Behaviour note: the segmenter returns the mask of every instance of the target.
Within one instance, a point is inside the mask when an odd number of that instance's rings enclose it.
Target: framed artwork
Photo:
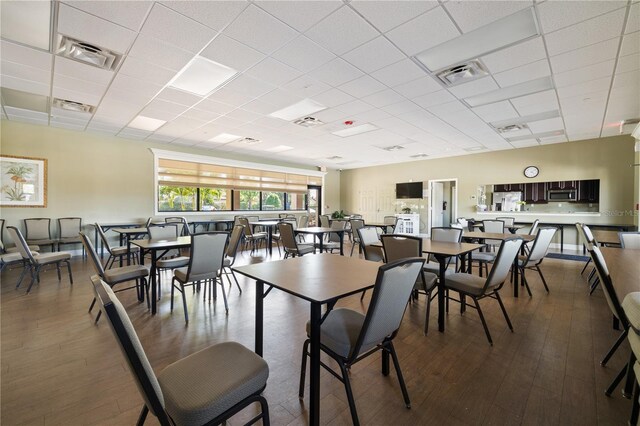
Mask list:
[[[4,155],[0,155],[0,206],[5,207],[46,207],[47,203],[47,160],[45,159]]]

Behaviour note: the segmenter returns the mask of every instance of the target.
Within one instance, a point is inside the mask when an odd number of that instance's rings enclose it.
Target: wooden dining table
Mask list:
[[[324,235],[330,233],[334,233],[338,234],[340,241],[340,255],[344,257],[343,245],[344,247],[344,234],[346,231],[346,229],[335,229],[328,227],[306,227],[302,228],[298,228],[293,231],[297,234],[304,234],[313,235],[318,238],[319,242],[319,249],[322,254],[324,247]]]
[[[310,344],[310,384],[309,425],[320,425],[319,407],[320,403],[320,326],[322,322],[322,306],[327,305],[327,313],[339,299],[355,294],[374,286],[380,264],[352,257],[337,256],[326,254],[317,254],[276,261],[233,267],[231,270],[256,280],[255,327],[255,352],[263,357],[264,300],[273,287],[296,297],[310,302],[310,328],[309,332]],[[301,322],[300,327],[305,327]],[[265,293],[265,285],[268,289]]]
[[[122,247],[123,241],[127,247],[127,265],[131,265],[131,240],[148,234],[148,228],[144,227],[127,227],[123,228],[114,228],[112,229],[114,232],[119,234],[119,242]]]
[[[257,226],[264,226],[267,230],[267,246],[268,252],[270,256],[272,255],[273,241],[273,231],[276,226],[282,221],[279,220],[263,220],[259,221],[252,221],[248,224],[253,227],[254,231]]]
[[[606,245],[613,245],[620,246],[620,240],[618,231],[604,230],[592,230],[593,235],[598,244],[603,246]]]

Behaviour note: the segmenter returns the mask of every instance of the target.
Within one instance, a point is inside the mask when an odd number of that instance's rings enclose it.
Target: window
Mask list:
[[[262,192],[262,210],[285,210],[285,192]]]
[[[231,210],[232,190],[228,189],[214,188],[199,188],[199,197],[200,201],[199,206],[199,211],[216,211]]]
[[[197,204],[197,189],[193,187],[179,186],[173,186],[159,185],[158,192],[158,211],[166,212],[179,211],[195,211]]]
[[[307,194],[295,193],[286,193],[286,203],[285,210],[306,210],[306,202]]]
[[[260,191],[244,190],[239,191],[234,191],[234,193],[237,193],[237,202],[233,204],[235,204],[235,210],[251,210],[260,211]]]

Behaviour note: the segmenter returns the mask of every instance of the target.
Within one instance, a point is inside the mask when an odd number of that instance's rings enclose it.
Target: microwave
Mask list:
[[[576,201],[576,190],[549,190],[547,195],[548,201]]]

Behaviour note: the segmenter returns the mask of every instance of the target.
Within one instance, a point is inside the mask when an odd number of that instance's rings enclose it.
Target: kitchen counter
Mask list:
[[[524,211],[483,211],[474,213],[477,215],[488,216],[503,216],[507,215],[528,216],[533,216],[538,217],[545,216],[574,217],[579,216],[600,217],[602,213],[598,212],[574,212],[570,213],[568,212],[560,213],[546,212]]]

